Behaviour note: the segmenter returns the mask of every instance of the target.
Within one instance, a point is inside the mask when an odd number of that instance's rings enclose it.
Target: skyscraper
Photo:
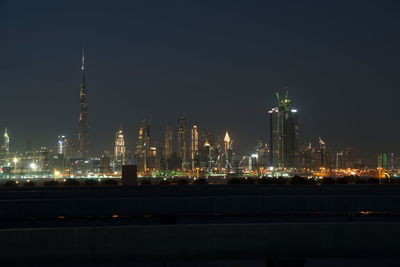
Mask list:
[[[320,166],[318,167],[325,167],[326,165],[326,144],[321,138],[320,136],[319,138],[319,145],[320,161]]]
[[[80,108],[79,121],[78,144],[78,157],[84,159],[88,158],[88,124],[87,120],[88,114],[88,107],[86,101],[86,94],[85,67],[85,60],[84,51],[82,54],[81,76],[80,95]]]
[[[323,167],[328,167],[332,165],[331,160],[332,160],[330,156],[329,149],[327,153],[327,146],[325,141],[323,141],[321,137],[319,137],[318,146],[313,147],[311,142],[309,142],[309,146],[303,147],[298,151],[298,155],[297,166],[301,168],[317,170]]]
[[[121,128],[116,132],[115,143],[114,154],[114,158],[119,165],[124,165],[125,163],[126,150],[124,138],[124,134],[122,129]]]
[[[170,159],[172,155],[173,149],[173,137],[172,128],[167,124],[165,129],[164,138],[164,158],[166,159]]]
[[[277,92],[278,106],[268,111],[270,119],[270,142],[271,158],[270,163],[273,167],[280,168],[294,168],[296,161],[297,146],[298,134],[297,111],[296,109],[292,108],[292,103],[287,94],[282,99]]]
[[[198,127],[195,125],[193,125],[191,131],[191,159],[192,171],[194,171],[196,166],[196,161],[198,161],[199,140],[198,131]]]
[[[138,168],[138,170],[143,171],[147,171],[148,167],[148,161],[150,154],[150,121],[148,122],[144,120],[138,132],[138,138],[136,146],[136,161]]]
[[[232,157],[232,144],[233,142],[230,137],[227,130],[224,139],[224,152],[223,152],[225,160],[224,168],[228,169],[229,170],[232,166],[231,167]]]
[[[186,169],[187,162],[186,153],[187,153],[186,146],[186,124],[185,119],[184,117],[180,117],[178,121],[178,155],[181,162],[182,170]]]
[[[57,148],[57,152],[59,155],[63,155],[64,158],[67,158],[68,151],[69,147],[68,148],[69,144],[68,139],[65,135],[62,135],[58,136]]]
[[[257,143],[256,150],[258,157],[258,168],[267,169],[269,161],[269,149],[266,143],[265,145],[261,140],[258,140]]]
[[[10,144],[10,139],[7,128],[6,127],[3,135],[3,150],[5,153],[9,153],[10,151],[9,142]]]

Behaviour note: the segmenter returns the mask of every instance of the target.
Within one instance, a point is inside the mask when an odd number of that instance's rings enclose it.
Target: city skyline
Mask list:
[[[254,0],[208,1],[159,0],[147,1],[113,0],[58,1],[0,0],[0,209],[1,251],[0,266],[136,266],[224,267],[400,266],[397,246],[400,235],[400,150],[399,133],[400,63],[400,1],[390,0],[303,1],[293,0],[276,1]]]
[[[277,104],[274,108],[266,110],[268,125],[268,134],[261,138],[255,140],[254,145],[258,142],[263,142],[272,149],[269,158],[269,165],[274,166],[287,167],[292,168],[298,166],[299,156],[303,149],[307,149],[306,142],[303,140],[299,143],[299,131],[297,109],[288,96],[288,87],[283,95],[282,90],[275,92]],[[71,153],[77,158],[87,159],[91,157],[101,157],[118,148],[106,146],[93,148],[90,143],[88,120],[88,108],[86,97],[87,93],[86,86],[86,66],[85,53],[83,48],[82,53],[80,71],[81,69],[81,75],[79,99],[80,104],[77,136],[72,135],[68,136],[62,135],[67,141]],[[175,128],[167,123],[165,125],[167,131],[171,131],[169,138],[172,138],[172,144],[176,142],[176,146],[172,145],[169,149],[172,152],[176,153],[180,161],[181,169],[194,169],[192,150],[192,144],[187,144],[193,142],[193,126],[198,132],[197,125],[192,123],[190,127],[191,131],[187,132],[186,118],[181,116],[178,120],[178,126]],[[125,150],[135,156],[132,158],[140,167],[139,158],[144,155],[137,155],[143,148],[137,146],[141,142],[143,131],[148,140],[144,141],[144,150],[149,150],[145,155],[145,162],[151,153],[149,149],[157,149],[157,144],[164,142],[164,146],[167,140],[162,138],[159,140],[153,136],[159,137],[160,133],[153,134],[152,126],[152,117],[147,121],[143,120],[138,133],[135,137],[136,141],[126,142],[129,143],[135,143],[136,147],[123,144],[124,155],[122,160],[119,165],[125,161]],[[283,134],[275,133],[276,129],[283,126],[277,126],[280,124],[285,125],[281,122],[276,125],[278,119],[273,119],[275,114],[281,114],[277,111],[295,115],[294,124],[288,128],[295,128]],[[287,134],[291,135],[293,130],[293,134],[292,147],[289,152],[283,152],[276,140],[280,139],[284,140]],[[29,150],[15,151],[10,151],[10,138],[8,134],[8,129],[6,126],[4,136],[3,147],[8,152],[23,152]],[[52,144],[33,148],[29,139],[28,141],[31,149],[41,149],[44,147],[59,151],[60,134],[57,138],[57,145]],[[357,160],[361,160],[365,164],[371,166],[376,163],[376,159],[358,155]],[[255,151],[259,151],[256,145],[245,152],[237,150],[239,156],[244,158]],[[382,164],[382,155],[390,154],[394,155],[392,151],[380,151],[380,153],[374,156],[378,157],[378,167]],[[318,146],[323,142],[319,136],[319,141],[311,140],[307,143],[309,148]],[[341,150],[340,155],[343,156],[343,149],[351,149],[353,152],[353,147],[341,144],[341,147],[334,147],[337,151]],[[202,134],[215,134],[210,131],[202,129]],[[122,123],[116,132],[122,134]],[[223,135],[216,133],[215,138],[220,139]],[[165,156],[163,151],[154,150],[154,153],[161,153]],[[283,159],[289,153],[291,160]],[[283,117],[287,119],[287,115],[282,116],[278,115],[278,118]],[[228,134],[226,130],[224,141]],[[146,163],[143,168],[147,170]],[[167,154],[166,159],[171,158]],[[277,155],[281,155],[279,160]]]
[[[205,18],[200,16],[206,7],[199,5],[195,10],[185,5],[134,5],[123,1],[111,12],[103,2],[94,7],[84,2],[77,10],[72,3],[66,10],[58,6],[26,3],[25,7],[37,12],[26,13],[23,6],[10,2],[1,2],[0,9],[3,25],[0,29],[8,42],[1,44],[4,61],[0,65],[1,83],[5,100],[0,110],[4,117],[0,125],[1,129],[8,128],[11,137],[10,148],[23,151],[29,139],[33,147],[55,145],[58,135],[65,135],[72,139],[76,137],[76,119],[79,111],[76,106],[80,78],[78,73],[80,50],[85,46],[88,57],[88,95],[91,145],[96,154],[105,149],[112,151],[114,133],[121,123],[124,129],[127,148],[134,151],[137,129],[143,118],[153,118],[154,139],[161,140],[166,121],[176,129],[175,120],[183,115],[187,120],[187,133],[193,123],[201,129],[223,135],[227,129],[235,143],[235,150],[248,154],[255,148],[257,139],[268,142],[268,118],[264,111],[275,104],[274,94],[276,89],[289,87],[290,96],[300,108],[299,117],[300,146],[321,137],[331,146],[353,147],[368,158],[375,160],[375,155],[384,152],[398,152],[400,148],[396,141],[396,113],[397,85],[398,37],[391,34],[399,22],[397,17],[389,15],[399,7],[397,3],[388,3],[386,8],[370,3],[359,5],[352,3],[345,5],[338,3],[312,5],[292,3],[288,6],[258,3],[253,5],[234,2],[225,7],[219,5]],[[91,21],[98,14],[109,14],[109,26],[98,30]],[[83,28],[68,27],[68,14],[74,14]],[[344,20],[333,24],[332,18],[326,15],[329,6]],[[167,26],[176,26],[177,33],[157,22],[151,23],[155,16],[165,17]],[[148,12],[144,15],[138,15],[134,20],[127,12],[140,9]],[[313,14],[304,24],[294,30],[293,25],[308,15]],[[45,13],[42,21],[27,23],[40,13]],[[54,20],[54,24],[41,28],[48,17]],[[112,30],[117,29],[105,42],[98,42]],[[137,33],[138,38],[127,37],[126,33]],[[215,38],[223,31],[224,42]],[[226,22],[220,21],[219,16],[227,14]],[[314,24],[315,19],[323,20],[322,26]],[[395,127],[390,131],[383,131],[384,126]],[[357,32],[356,42],[350,35]],[[272,12],[285,14],[280,18]],[[169,15],[181,15],[180,20]],[[28,43],[32,47],[27,49],[24,43]],[[49,39],[52,33],[58,38]],[[251,42],[254,51],[248,50]],[[294,12],[295,7],[304,12]],[[212,24],[217,30],[208,29]],[[127,25],[137,26],[130,30]],[[191,33],[193,26],[197,31]]]

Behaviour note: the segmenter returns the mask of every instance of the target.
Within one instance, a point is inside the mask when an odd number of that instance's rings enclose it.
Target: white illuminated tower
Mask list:
[[[80,108],[79,121],[78,144],[78,157],[84,159],[89,158],[88,147],[88,132],[89,128],[87,119],[88,115],[88,107],[86,101],[86,96],[87,92],[86,90],[85,67],[85,57],[83,51],[82,56],[81,75],[80,98]]]
[[[198,127],[195,125],[193,125],[191,131],[191,153],[192,171],[196,170],[195,169],[195,163],[196,159],[198,156],[199,142],[198,131]]]
[[[232,150],[232,146],[233,140],[232,141],[229,135],[227,130],[224,139],[224,148],[225,164],[225,168],[230,169],[231,167]]]
[[[224,150],[225,154],[227,154],[229,149],[231,148],[231,140],[229,136],[228,131],[227,131],[225,136],[224,139]]]
[[[121,165],[125,164],[126,146],[125,148],[124,134],[122,129],[120,128],[116,133],[115,143],[114,156],[115,160],[119,162]]]
[[[10,151],[9,147],[10,139],[9,137],[7,128],[6,128],[3,135],[3,146],[4,152],[9,153]]]

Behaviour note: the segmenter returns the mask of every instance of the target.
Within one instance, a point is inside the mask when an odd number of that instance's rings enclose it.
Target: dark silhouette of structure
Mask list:
[[[132,186],[137,185],[137,165],[122,165],[122,185],[125,186]]]
[[[287,94],[282,99],[277,92],[278,106],[268,111],[270,118],[270,158],[271,156],[270,163],[274,168],[294,168],[296,164],[297,145],[298,137],[297,109],[292,108],[292,103]]]
[[[309,259],[357,258],[362,260],[366,257],[378,259],[399,258],[397,242],[400,238],[400,185],[394,185],[260,185],[233,184],[229,185],[185,185],[107,186],[104,182],[102,186],[58,186],[36,187],[34,191],[28,187],[0,187],[0,246],[2,253],[0,264],[7,266],[22,266],[29,265],[53,266],[56,261],[58,266],[69,266],[82,263],[98,263],[122,266],[127,263],[156,261],[160,262],[189,261],[262,259],[269,266],[286,266],[287,261],[295,259],[300,267]],[[127,167],[128,174],[132,174],[132,168]]]

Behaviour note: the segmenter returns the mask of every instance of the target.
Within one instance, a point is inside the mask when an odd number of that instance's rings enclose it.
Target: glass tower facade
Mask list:
[[[298,131],[297,110],[293,108],[291,100],[286,95],[283,99],[277,93],[278,103],[277,107],[271,109],[268,112],[270,120],[270,163],[272,167],[279,168],[295,168],[296,164],[298,136]]]

